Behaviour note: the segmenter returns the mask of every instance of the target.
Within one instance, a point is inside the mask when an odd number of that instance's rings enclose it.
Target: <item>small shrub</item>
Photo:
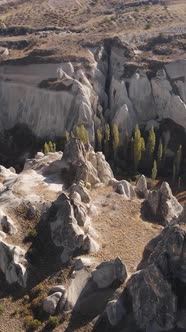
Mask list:
[[[147,30],[151,28],[151,23],[149,22],[148,21],[145,25],[145,30]]]
[[[5,309],[3,305],[0,305],[0,314],[2,314],[3,313]]]
[[[58,326],[60,322],[59,318],[56,316],[50,316],[48,322],[48,324],[46,324],[50,327],[48,328],[54,328]]]
[[[145,11],[148,11],[150,8],[147,4],[144,8]]]
[[[39,320],[35,319],[31,316],[27,316],[24,321],[24,324],[27,331],[32,331],[36,330],[41,326],[41,322]]]
[[[31,297],[32,299],[38,297],[38,295],[42,293],[42,291],[43,293],[45,288],[44,285],[40,284],[38,285],[32,289],[31,293]]]
[[[34,229],[30,229],[28,232],[27,236],[25,238],[25,242],[26,242],[29,241],[27,242],[31,241],[37,237],[37,231]]]
[[[26,317],[24,316],[29,316],[30,312],[29,307],[27,306],[23,306],[25,307],[21,308],[19,312],[21,316]]]

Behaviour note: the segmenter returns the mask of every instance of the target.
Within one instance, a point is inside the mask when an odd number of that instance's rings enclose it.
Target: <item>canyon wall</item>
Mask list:
[[[66,130],[70,131],[79,124],[84,124],[88,130],[92,141],[94,141],[95,128],[102,128],[105,122],[109,121],[118,125],[121,137],[126,129],[130,135],[137,123],[149,127],[153,125],[158,127],[159,123],[164,119],[170,119],[186,129],[186,60],[182,59],[163,64],[152,71],[136,63],[132,64],[134,53],[125,46],[107,43],[107,47],[104,45],[88,49],[90,61],[88,65],[84,63],[38,64],[20,66],[16,65],[4,65],[0,67],[0,130],[13,128],[17,123],[26,123],[37,137],[48,137],[63,136]]]

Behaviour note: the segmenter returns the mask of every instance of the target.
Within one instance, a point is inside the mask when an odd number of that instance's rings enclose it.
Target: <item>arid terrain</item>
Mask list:
[[[185,20],[186,10],[186,6],[185,1],[173,1],[171,0],[163,1],[153,5],[145,4],[140,5],[140,0],[137,5],[133,6],[134,1],[117,0],[109,1],[90,1],[86,0],[74,1],[60,1],[54,0],[44,1],[30,0],[32,1],[8,1],[4,4],[0,5],[0,20],[2,28],[0,39],[0,46],[5,46],[9,48],[10,52],[9,59],[17,59],[31,55],[30,62],[36,57],[48,58],[49,62],[53,58],[60,62],[64,56],[70,60],[72,56],[89,57],[86,49],[88,45],[93,45],[106,38],[117,36],[124,42],[128,43],[132,46],[137,47],[148,39],[160,33],[171,35],[179,36],[179,42],[173,41],[171,47],[171,53],[165,58],[172,58],[184,54],[185,48],[185,42],[186,24]],[[163,55],[155,54],[150,55],[155,58],[162,59]],[[147,53],[142,54],[145,58]]]
[[[164,331],[173,332],[186,331],[185,317],[186,313],[186,253],[185,207],[186,199],[184,176],[186,156],[185,134],[186,120],[186,0],[70,0],[0,0],[0,164],[0,216],[0,332],[50,331],[61,332],[155,332]],[[90,143],[96,148],[96,134],[101,132],[104,144],[105,126],[108,122],[112,130],[113,123],[117,125],[120,142],[132,134],[138,123],[144,131],[153,128],[157,129],[157,140],[153,152],[157,152],[159,143],[163,142],[164,170],[161,181],[149,181],[139,171],[137,176],[127,176],[128,181],[123,180],[125,176],[122,157],[116,167],[113,146],[113,132],[109,133],[111,151],[110,166],[100,149],[91,150],[90,146],[74,138],[74,129],[83,124],[87,131]],[[172,187],[174,196],[164,179],[172,179],[172,164],[181,143],[183,151],[180,176]],[[43,144],[50,139],[60,143],[63,138],[63,152],[44,151]],[[116,181],[113,169],[119,174]],[[57,295],[50,303],[49,296]],[[127,160],[132,158],[128,150]]]

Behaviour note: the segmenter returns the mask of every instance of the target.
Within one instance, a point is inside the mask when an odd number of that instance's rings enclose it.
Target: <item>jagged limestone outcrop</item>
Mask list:
[[[143,204],[142,205],[142,212],[145,218],[149,218],[153,220],[166,226],[166,225],[176,221],[183,211],[183,207],[173,195],[170,187],[168,183],[167,182],[163,182],[161,186],[158,190],[149,191],[149,192]]]
[[[48,212],[46,217],[46,221],[49,227],[49,230],[52,243],[57,249],[58,255],[62,263],[68,263],[73,256],[76,251],[80,251],[85,253],[92,252],[98,252],[99,246],[97,243],[88,232],[90,225],[90,219],[89,221],[86,205],[79,201],[75,201],[71,199],[63,192],[52,205]]]
[[[125,328],[128,332],[147,331],[177,331],[178,326],[185,330],[186,324],[183,313],[185,312],[185,297],[184,293],[186,282],[186,276],[185,247],[186,235],[185,226],[167,226],[156,239],[155,237],[145,248],[144,255],[144,260],[139,268],[131,277],[128,281],[124,290],[119,299],[108,304],[104,313],[95,325],[94,332],[112,332],[110,331],[121,332]]]
[[[82,181],[86,184],[87,183],[94,185],[100,182],[107,184],[113,178],[113,174],[111,169],[104,156],[103,153],[99,152],[95,153],[92,147],[88,144],[86,148],[80,140],[76,138],[72,138],[66,145],[62,158],[61,163],[61,173],[66,183],[67,187],[75,183],[78,184]]]

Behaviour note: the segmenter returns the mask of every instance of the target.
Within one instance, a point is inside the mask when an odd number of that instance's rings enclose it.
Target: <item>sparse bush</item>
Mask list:
[[[58,326],[60,322],[59,318],[56,316],[50,316],[48,322],[48,324],[46,324],[50,327],[48,328],[52,328],[52,329]]]
[[[29,305],[23,305],[25,306],[21,308],[19,312],[20,315],[24,317],[27,316],[29,316],[30,312],[29,307]]]
[[[148,21],[145,25],[145,30],[147,30],[151,28],[151,23],[149,22]]]
[[[28,233],[25,239],[27,241],[31,241],[37,237],[37,231],[34,229],[30,229],[28,232]]]
[[[34,288],[33,288],[31,292],[31,296],[32,298],[36,298],[37,296],[43,292],[44,292],[44,285],[40,284],[38,285]]]
[[[0,305],[0,314],[2,314],[3,313],[5,309],[3,305]]]
[[[147,5],[144,7],[145,12],[146,11],[148,11],[150,7]]]
[[[39,320],[35,319],[31,316],[27,316],[26,318],[25,316],[24,324],[27,331],[34,331],[38,329],[41,325],[41,322]]]

